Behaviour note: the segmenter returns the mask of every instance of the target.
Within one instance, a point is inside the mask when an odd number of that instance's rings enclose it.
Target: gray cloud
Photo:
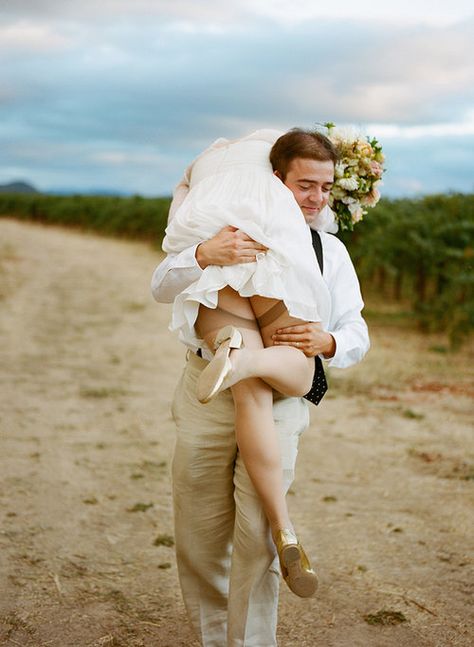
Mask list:
[[[320,18],[370,19],[401,20],[405,23],[416,21],[425,23],[432,22],[449,22],[462,20],[472,15],[472,3],[468,0],[452,0],[448,3],[434,3],[430,0],[400,0],[396,3],[375,3],[371,0],[360,0],[356,3],[351,0],[340,0],[336,3],[316,3],[312,0],[294,0],[290,3],[286,0],[228,0],[224,3],[220,0],[131,0],[84,0],[77,2],[70,0],[4,0],[0,10],[3,14],[18,17],[62,17],[75,20],[109,20],[117,17],[158,16],[167,20],[181,20],[189,24],[193,22],[214,24],[225,24],[247,21],[252,18],[259,17],[286,25],[292,25]]]
[[[82,0],[78,2],[71,0],[4,0],[0,13],[11,18],[58,20],[81,22],[109,22],[115,20],[143,18],[161,18],[168,21],[181,21],[189,24],[193,22],[215,24],[230,24],[237,20],[244,20],[253,13],[250,9],[252,5],[251,1],[228,0],[224,3],[219,0],[201,0],[197,2],[193,0],[100,0]]]
[[[190,20],[197,3],[173,3],[173,15],[168,2],[151,3],[164,14],[170,10],[167,21],[152,15],[128,21],[120,19],[120,8],[130,3],[100,3],[100,13],[113,6],[107,21],[96,22],[89,19],[99,3],[40,2],[11,2],[17,12],[0,30],[0,55],[4,61],[0,71],[0,161],[3,180],[14,172],[28,176],[45,187],[64,185],[85,188],[92,183],[150,193],[168,193],[185,164],[216,136],[234,137],[264,125],[285,128],[330,120],[337,122],[415,124],[463,121],[474,103],[472,21],[443,27],[405,27],[343,21],[304,22],[290,27],[255,19],[244,26],[227,24],[221,29],[168,19],[179,11]],[[416,144],[405,142],[393,147],[393,160],[405,159],[397,171],[401,188],[409,150],[416,152]],[[138,13],[151,5],[146,1],[133,4]],[[387,175],[387,189],[402,190]],[[206,1],[207,14],[211,15],[214,3]],[[74,9],[81,19],[66,17]],[[440,144],[433,141],[425,145],[431,150]],[[19,12],[31,21],[18,20]],[[33,20],[34,10],[43,17]]]

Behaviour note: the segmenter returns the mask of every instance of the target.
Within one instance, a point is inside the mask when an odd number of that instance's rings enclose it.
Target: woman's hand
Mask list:
[[[330,358],[334,356],[336,349],[336,343],[334,337],[329,333],[323,330],[320,323],[309,322],[304,324],[290,326],[285,328],[278,329],[272,337],[274,345],[282,345],[293,346],[299,349],[308,357],[312,357],[322,354],[325,358]]]
[[[227,266],[242,263],[255,262],[257,254],[266,252],[268,248],[255,241],[242,231],[232,226],[226,226],[221,230],[212,238],[198,245],[196,252],[196,259],[200,267],[204,269],[209,265]]]

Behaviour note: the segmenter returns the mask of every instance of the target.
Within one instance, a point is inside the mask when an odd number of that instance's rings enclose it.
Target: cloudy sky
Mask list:
[[[379,0],[338,0],[337,4],[312,0],[69,0],[0,0],[0,183],[21,179],[30,181],[42,190],[88,191],[98,189],[154,195],[168,195],[187,163],[205,146],[219,136],[236,137],[262,126],[284,129],[297,125],[307,127],[330,120],[340,125],[354,124],[382,141],[388,158],[384,189],[387,196],[412,195],[453,190],[474,192],[474,13],[471,0]]]

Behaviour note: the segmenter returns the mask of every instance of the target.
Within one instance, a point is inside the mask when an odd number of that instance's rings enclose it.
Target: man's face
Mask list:
[[[313,220],[328,203],[330,191],[334,181],[334,165],[332,161],[320,161],[311,159],[299,158],[295,158],[289,165],[284,183],[292,192],[308,224],[312,222]],[[278,171],[274,171],[276,176],[282,178]]]

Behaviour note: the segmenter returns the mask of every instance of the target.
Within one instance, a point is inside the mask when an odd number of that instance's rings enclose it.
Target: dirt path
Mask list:
[[[0,219],[0,644],[15,646],[90,647],[193,647],[197,645],[187,624],[179,592],[173,550],[169,470],[174,430],[168,407],[185,351],[167,330],[169,307],[154,304],[147,285],[159,255],[147,246]],[[313,425],[302,438],[297,477],[290,500],[294,518],[309,552],[318,556],[321,578],[318,597],[303,601],[282,590],[279,634],[281,647],[379,647],[470,646],[474,642],[472,557],[474,530],[473,517],[474,451],[472,435],[473,351],[452,356],[429,349],[441,342],[412,332],[373,325],[373,349],[360,367],[331,373],[332,389],[323,406],[313,410]]]

